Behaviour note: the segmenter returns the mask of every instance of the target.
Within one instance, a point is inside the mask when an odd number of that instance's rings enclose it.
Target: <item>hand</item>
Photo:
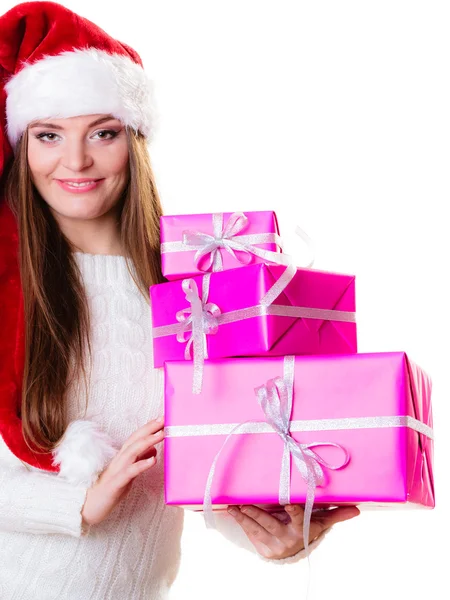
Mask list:
[[[163,418],[150,422],[135,431],[133,435],[125,442],[120,450],[87,493],[85,502],[82,512],[83,523],[88,526],[98,524],[108,517],[108,516],[129,490],[133,481],[137,476],[151,468],[156,464],[156,452],[155,445],[164,439],[164,429]]]
[[[285,507],[291,521],[285,524],[267,512],[255,506],[229,507],[228,511],[240,525],[261,556],[271,559],[281,559],[290,557],[304,549],[303,528],[304,509],[298,505],[289,505]],[[309,544],[324,531],[336,523],[350,519],[358,515],[360,511],[356,506],[347,506],[331,509],[326,509],[314,512],[311,519],[309,540]]]

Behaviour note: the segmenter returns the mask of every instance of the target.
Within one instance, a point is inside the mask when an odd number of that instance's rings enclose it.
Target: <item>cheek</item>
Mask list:
[[[37,179],[45,176],[51,173],[54,169],[57,162],[55,155],[43,149],[40,142],[30,141],[28,147],[27,157],[29,166],[33,179]]]
[[[113,151],[107,153],[107,155],[102,157],[102,161],[105,172],[112,176],[114,176],[123,179],[127,179],[129,174],[129,157],[127,143],[118,145],[117,144]]]

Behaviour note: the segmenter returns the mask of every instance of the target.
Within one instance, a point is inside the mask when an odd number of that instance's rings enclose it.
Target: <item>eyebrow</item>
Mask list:
[[[61,126],[53,123],[45,122],[35,122],[29,125],[29,129],[40,127],[48,128],[52,129],[61,130],[65,129]],[[108,116],[100,118],[89,124],[88,127],[92,127],[111,120],[119,120],[112,116],[113,115],[108,115]]]

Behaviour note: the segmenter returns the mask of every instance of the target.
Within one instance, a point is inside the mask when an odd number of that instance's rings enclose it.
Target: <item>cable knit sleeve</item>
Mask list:
[[[292,556],[284,559],[268,559],[260,555],[250,541],[241,527],[234,518],[225,511],[215,512],[216,530],[228,540],[237,546],[256,554],[261,560],[279,565],[286,564],[295,563],[307,556],[304,550],[303,550]],[[330,529],[323,531],[309,546],[310,554],[321,542]],[[274,516],[284,521],[285,512],[274,513]]]
[[[53,534],[57,533],[77,537],[82,536],[82,526],[81,511],[86,497],[87,487],[72,485],[57,475],[34,469],[30,469],[19,462],[11,465],[9,460],[4,460],[4,456],[7,451],[1,438],[0,443],[3,447],[0,452],[0,530],[37,534]]]

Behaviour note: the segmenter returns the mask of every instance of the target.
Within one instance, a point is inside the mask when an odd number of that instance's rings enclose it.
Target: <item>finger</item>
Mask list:
[[[122,447],[122,449],[126,449],[127,447],[143,438],[156,433],[164,429],[164,417],[159,417],[161,418],[150,421],[143,426],[137,429],[125,442]]]
[[[136,462],[138,461],[145,460],[157,455],[157,451],[155,447],[153,446],[146,451],[139,455]]]
[[[125,452],[124,451],[124,456],[129,460],[136,462],[139,458],[140,455],[154,448],[154,446],[162,441],[164,437],[164,431],[158,431],[158,432],[140,440],[129,446]]]
[[[273,547],[276,542],[276,538],[271,534],[262,526],[252,518],[241,512],[238,507],[229,507],[228,511],[235,519],[250,539],[261,543],[265,545],[269,548]]]
[[[313,520],[318,521],[325,527],[323,529],[328,528],[337,523],[352,519],[360,514],[360,510],[355,506],[344,506],[332,509],[323,511],[323,514],[318,514],[313,515]]]
[[[356,506],[346,506],[332,509],[326,509],[313,512],[311,519],[310,538],[313,539],[318,535],[336,523],[356,517],[360,512]],[[291,524],[298,532],[303,531],[304,513],[303,507],[299,505],[287,505],[285,508],[291,518]]]
[[[132,444],[137,441],[143,438],[156,433],[164,428],[164,417],[160,417],[160,418],[150,421],[143,426],[137,429],[125,442],[122,446],[121,451],[127,448]]]
[[[128,466],[127,468],[117,475],[115,482],[119,489],[125,488],[130,482],[134,480],[137,476],[151,468],[156,465],[157,460],[155,456],[148,459],[140,461]]]
[[[286,512],[290,515],[291,523],[297,530],[303,530],[304,513],[304,509],[300,505],[294,504],[286,505],[285,508]]]
[[[260,508],[259,507],[246,505],[247,506],[241,506],[241,512],[253,519],[274,537],[281,538],[286,534],[286,526],[282,524],[279,520]]]
[[[136,462],[139,458],[140,455],[149,450],[164,439],[164,431],[158,431],[157,433],[148,435],[148,437],[135,442],[122,451],[115,459],[115,467],[121,470],[130,464]]]

